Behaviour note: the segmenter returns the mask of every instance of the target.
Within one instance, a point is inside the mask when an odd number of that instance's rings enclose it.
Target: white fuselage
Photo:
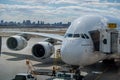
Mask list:
[[[93,48],[93,43],[91,37],[89,33],[89,31],[96,30],[104,29],[108,29],[107,27],[107,23],[111,22],[112,23],[116,23],[120,21],[113,19],[110,17],[101,16],[97,15],[90,15],[88,16],[81,17],[74,21],[68,29],[64,37],[64,38],[61,49],[61,57],[63,61],[71,65],[78,65],[83,66],[92,64],[100,60],[102,60],[106,58],[106,54],[100,53],[102,52],[95,52]]]

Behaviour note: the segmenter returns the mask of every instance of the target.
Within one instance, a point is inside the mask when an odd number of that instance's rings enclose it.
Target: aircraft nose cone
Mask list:
[[[79,49],[76,47],[74,47],[75,44],[70,41],[70,42],[65,43],[61,48],[61,57],[64,62],[68,64],[76,65],[80,62],[78,62],[79,60],[78,59],[78,55],[81,55],[78,53],[80,49]],[[79,58],[80,58],[80,57],[79,56]],[[76,58],[77,58],[77,59],[76,60]]]

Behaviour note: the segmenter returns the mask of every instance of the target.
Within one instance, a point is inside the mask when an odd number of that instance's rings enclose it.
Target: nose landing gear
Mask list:
[[[81,73],[80,67],[78,66],[72,66],[72,70],[70,71],[73,71],[75,74],[75,80],[84,80],[84,77]]]

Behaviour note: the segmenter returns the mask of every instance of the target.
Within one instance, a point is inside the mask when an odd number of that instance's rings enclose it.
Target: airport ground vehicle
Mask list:
[[[75,79],[76,77],[75,73],[69,73],[61,72],[57,72],[55,77],[47,79],[48,80],[77,80]],[[84,79],[82,75],[81,80],[83,80]]]
[[[17,74],[16,75],[14,79],[11,80],[37,80],[35,77],[30,74],[24,73],[19,73]]]

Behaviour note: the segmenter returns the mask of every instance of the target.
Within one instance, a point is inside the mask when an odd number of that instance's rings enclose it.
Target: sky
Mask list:
[[[51,23],[58,22],[71,22],[75,19],[81,16],[88,14],[98,14],[111,15],[115,17],[120,18],[120,0],[0,0],[0,20],[11,21],[22,22],[24,20],[38,21],[43,21]]]

